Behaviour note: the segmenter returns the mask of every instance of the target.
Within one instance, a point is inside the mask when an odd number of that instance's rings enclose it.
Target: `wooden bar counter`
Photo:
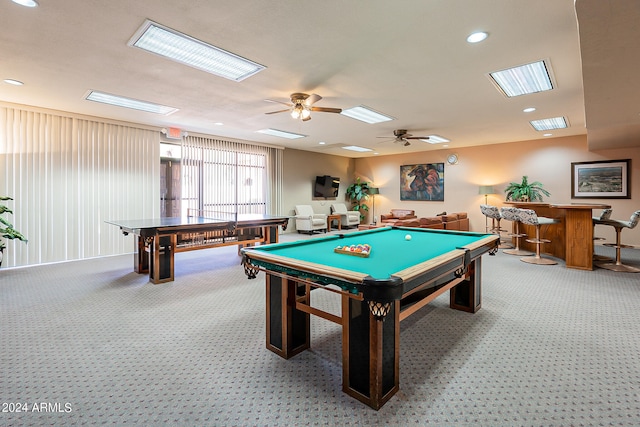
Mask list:
[[[538,216],[560,219],[559,223],[542,228],[540,236],[552,242],[544,244],[542,248],[543,252],[555,257],[564,259],[568,268],[592,270],[594,249],[593,237],[593,209],[606,209],[612,206],[603,204],[555,204],[531,202],[505,202],[505,204],[520,208],[534,210]],[[520,232],[525,233],[531,238],[535,236],[535,227],[521,224]],[[520,245],[523,249],[535,252],[535,245],[527,242],[523,238]]]

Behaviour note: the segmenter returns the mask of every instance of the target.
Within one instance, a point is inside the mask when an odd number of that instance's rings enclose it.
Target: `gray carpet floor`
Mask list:
[[[0,270],[0,426],[132,425],[163,426],[405,426],[416,425],[461,426],[640,426],[640,274],[618,273],[606,270],[582,271],[565,268],[561,260],[556,266],[528,265],[511,255],[484,256],[482,309],[476,315],[448,309],[448,295],[443,295],[401,324],[400,391],[378,412],[341,393],[340,327],[323,319],[312,318],[312,348],[287,361],[265,349],[265,297],[263,272],[254,280],[246,280],[235,246],[176,254],[176,281],[158,285],[149,284],[147,276],[132,273],[133,255],[103,258],[25,268]],[[313,304],[329,311],[339,311],[338,297],[328,292],[314,291]],[[640,267],[640,249],[625,249],[622,260]],[[612,249],[599,246],[597,253],[613,255]],[[284,235],[284,241],[305,237],[297,235]]]

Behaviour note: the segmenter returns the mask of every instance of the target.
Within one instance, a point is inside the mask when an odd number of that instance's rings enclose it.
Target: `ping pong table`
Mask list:
[[[179,252],[233,245],[241,247],[278,242],[278,225],[285,231],[288,224],[289,217],[260,214],[243,214],[227,213],[202,216],[202,212],[192,215],[190,211],[186,217],[172,217],[131,220],[110,220],[105,222],[119,227],[124,235],[132,234],[137,236],[134,249],[134,271],[140,274],[149,274],[150,281],[155,284],[174,281],[174,253]]]

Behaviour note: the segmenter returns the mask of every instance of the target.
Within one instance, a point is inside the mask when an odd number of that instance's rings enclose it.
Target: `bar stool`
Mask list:
[[[501,229],[500,222],[502,218],[498,207],[490,205],[482,204],[481,203],[480,208],[482,213],[489,218],[491,218],[492,222],[491,233],[501,236],[501,232],[505,232],[509,230]],[[508,248],[513,248],[513,246],[502,241],[501,239],[498,247],[501,249]]]
[[[604,237],[595,237],[595,225],[603,225],[605,220],[609,220],[612,213],[612,209],[603,209],[600,215],[592,217],[594,232],[593,234],[594,236],[593,240],[604,240]],[[598,255],[594,253],[593,258],[594,261],[611,261],[611,258],[603,255]]]
[[[534,255],[534,253],[526,250],[520,249],[520,238],[527,237],[527,234],[521,233],[519,232],[520,216],[520,209],[513,207],[501,207],[500,210],[501,217],[506,220],[511,221],[514,225],[514,232],[508,235],[515,239],[515,249],[507,249],[503,250],[503,253],[513,255],[525,256],[529,256]]]
[[[524,224],[535,226],[536,231],[536,235],[535,239],[526,239],[527,242],[536,244],[536,252],[534,257],[524,257],[519,260],[528,263],[542,265],[553,265],[558,263],[556,261],[548,258],[543,258],[540,256],[542,244],[551,242],[549,240],[540,238],[540,230],[542,225],[549,225],[561,222],[555,218],[539,217],[534,210],[528,209],[520,209],[519,215],[520,221]]]
[[[635,267],[622,264],[621,259],[621,248],[629,248],[634,246],[621,244],[621,232],[623,228],[633,229],[638,223],[640,219],[640,209],[632,214],[629,221],[615,220],[610,219],[601,221],[603,225],[608,225],[614,227],[616,231],[616,243],[614,244],[609,243],[603,245],[616,248],[616,257],[615,262],[610,262],[596,263],[597,266],[602,268],[620,272],[633,272],[635,273],[640,272],[640,268]]]

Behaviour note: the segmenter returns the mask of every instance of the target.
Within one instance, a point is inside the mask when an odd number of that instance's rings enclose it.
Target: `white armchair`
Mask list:
[[[358,211],[348,210],[344,203],[335,203],[331,205],[331,209],[332,213],[341,216],[341,226],[356,226],[360,224],[360,214]]]
[[[306,231],[311,234],[317,230],[327,230],[327,214],[315,214],[312,207],[309,205],[296,205],[295,210],[296,214],[295,218],[296,222],[296,228],[298,232]]]

